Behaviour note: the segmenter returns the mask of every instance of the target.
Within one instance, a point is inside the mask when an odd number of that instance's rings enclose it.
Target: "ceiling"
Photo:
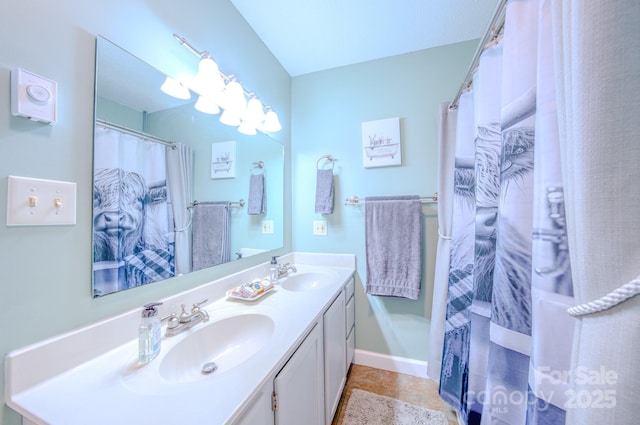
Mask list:
[[[267,1],[245,0],[230,0],[236,8],[286,70],[292,77],[328,69],[405,53],[479,38],[483,36],[499,0],[273,0]]]

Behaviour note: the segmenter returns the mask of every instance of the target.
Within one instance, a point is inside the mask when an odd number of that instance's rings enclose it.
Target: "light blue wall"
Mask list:
[[[415,194],[430,197],[437,189],[437,113],[439,103],[453,98],[463,78],[478,43],[473,41],[396,56],[292,78],[293,244],[296,251],[356,253],[358,282],[356,293],[356,345],[359,349],[419,360],[427,359],[437,232],[436,206],[424,206],[423,211],[423,234],[424,259],[422,290],[418,301],[399,298],[365,296],[362,283],[366,280],[365,256],[364,207],[342,205],[346,197],[353,195],[361,197],[376,195]],[[361,122],[400,117],[403,166],[367,169],[363,167],[361,132]],[[324,216],[314,212],[316,162],[321,155],[330,154],[338,158],[335,169],[336,197],[334,214]],[[312,221],[325,218],[328,223],[328,236],[312,236]]]
[[[0,127],[0,324],[0,357],[14,349],[130,309],[190,288],[238,269],[237,263],[96,299],[92,298],[91,277],[92,136],[93,132],[95,34],[101,34],[157,68],[173,74],[185,67],[194,72],[198,60],[173,38],[174,31],[185,37],[198,48],[210,50],[225,73],[235,73],[247,88],[255,91],[279,113],[284,128],[277,136],[287,149],[285,164],[289,164],[290,78],[228,0],[187,0],[180,2],[169,0],[68,0],[62,1],[27,0],[4,2],[0,16]],[[7,175],[12,175],[77,182],[77,225],[62,227],[6,227]],[[20,67],[58,82],[58,122],[50,126],[11,116],[9,98],[11,67]],[[18,415],[5,407],[0,414],[0,424],[15,425],[20,423]],[[285,227],[285,247],[280,253],[291,251],[291,227]],[[290,196],[285,195],[285,222],[291,222]],[[285,176],[286,195],[291,192],[290,172],[287,165]],[[255,264],[266,260],[268,256],[247,259],[244,264]],[[0,382],[4,382],[4,365],[0,371]],[[5,397],[2,383],[0,398]]]

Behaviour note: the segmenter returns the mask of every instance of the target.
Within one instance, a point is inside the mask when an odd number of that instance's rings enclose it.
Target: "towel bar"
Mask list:
[[[229,200],[228,205],[232,207],[236,207],[240,208],[244,207],[246,201],[244,199],[240,199],[239,201],[230,201]],[[196,200],[191,203],[191,204],[187,206],[188,209],[192,209],[201,204],[205,204],[208,203],[204,201],[200,202]]]
[[[364,205],[366,200],[354,195],[345,199],[345,205]],[[439,194],[435,193],[431,196],[421,196],[420,198],[421,204],[433,204],[438,202],[438,195]]]

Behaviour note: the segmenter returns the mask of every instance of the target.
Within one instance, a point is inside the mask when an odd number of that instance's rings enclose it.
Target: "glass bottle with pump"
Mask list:
[[[161,346],[161,321],[158,315],[158,311],[157,307],[163,303],[157,302],[145,305],[142,312],[141,322],[139,328],[139,363],[147,363],[154,359],[159,354]]]
[[[272,258],[270,264],[270,278],[271,282],[275,284],[277,282],[278,278],[278,269],[277,256],[272,256]]]

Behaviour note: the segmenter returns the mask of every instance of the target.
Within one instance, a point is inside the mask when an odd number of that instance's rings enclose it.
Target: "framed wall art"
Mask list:
[[[400,119],[397,117],[373,121],[363,122],[362,129],[363,164],[365,168],[381,167],[388,166],[397,166],[402,165],[401,138],[400,137]]]
[[[235,141],[228,141],[226,142],[222,142],[212,143],[211,166],[211,179],[230,178],[234,178],[235,176],[236,150]]]

